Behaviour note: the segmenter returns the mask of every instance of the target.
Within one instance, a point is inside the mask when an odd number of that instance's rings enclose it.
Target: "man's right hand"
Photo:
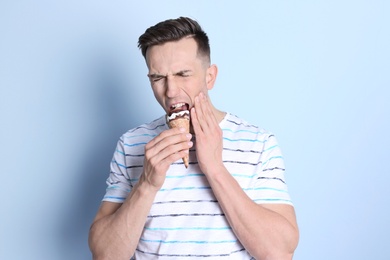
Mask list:
[[[188,149],[194,145],[191,141],[191,134],[185,133],[185,129],[181,128],[172,128],[174,129],[165,130],[147,144],[146,143],[145,150],[144,169],[140,180],[149,184],[153,189],[159,190],[165,181],[166,173],[171,164],[183,157],[188,153]]]

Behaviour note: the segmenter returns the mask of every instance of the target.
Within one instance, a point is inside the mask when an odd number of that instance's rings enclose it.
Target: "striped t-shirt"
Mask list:
[[[173,163],[168,170],[164,184],[157,194],[149,214],[134,257],[136,259],[230,259],[252,259],[237,239],[225,217],[224,213],[220,207],[204,174],[200,171],[196,156],[196,138],[194,138],[194,146],[190,149],[188,170],[184,166],[182,160]],[[284,176],[285,169],[281,151],[273,134],[248,123],[228,112],[219,125],[223,131],[223,161],[226,168],[237,181],[248,196],[256,203],[277,203],[292,204],[287,189]],[[156,120],[130,130],[121,137],[119,141],[111,163],[111,171],[107,181],[108,187],[103,200],[120,203],[124,202],[128,194],[139,179],[143,169],[144,153],[144,145],[168,127],[164,116]]]

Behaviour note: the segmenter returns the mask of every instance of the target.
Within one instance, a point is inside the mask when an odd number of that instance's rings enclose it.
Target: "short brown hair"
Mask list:
[[[209,40],[207,34],[203,30],[199,24],[195,20],[185,17],[180,17],[176,19],[171,19],[160,22],[146,30],[145,33],[140,36],[138,42],[138,46],[141,50],[143,56],[146,58],[146,53],[148,48],[155,45],[159,45],[168,42],[173,41],[177,41],[183,38],[188,37],[193,37],[196,42],[198,46],[198,54],[204,55],[210,62],[210,49]]]

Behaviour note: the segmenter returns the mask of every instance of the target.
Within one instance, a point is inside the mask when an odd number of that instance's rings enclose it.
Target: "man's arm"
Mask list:
[[[267,204],[259,205],[252,201],[245,193],[236,181],[227,170],[223,164],[222,159],[222,132],[216,119],[212,112],[212,108],[206,96],[201,93],[195,100],[195,107],[191,111],[191,118],[197,141],[197,156],[200,167],[206,176],[214,193],[230,224],[237,237],[249,253],[257,259],[291,259],[298,242],[298,230],[295,213],[293,207],[289,205]]]
[[[265,204],[259,205],[252,201],[245,193],[234,178],[227,171],[224,167],[220,168],[216,167],[215,169],[211,169],[207,174],[209,182],[217,199],[236,235],[248,252],[257,259],[291,259],[298,242],[298,229],[294,210],[293,206],[280,204]]]
[[[113,259],[117,260],[124,259],[128,260],[133,256],[143,230],[146,220],[148,214],[158,191],[164,183],[167,170],[171,164],[184,156],[192,145],[189,141],[191,136],[184,133],[184,129],[179,129],[175,128],[163,132],[148,143],[145,147],[145,155],[143,172],[137,184],[135,185],[123,204],[108,202],[103,202],[90,229],[89,238],[89,244],[94,260],[107,259]]]
[[[130,259],[133,255],[140,237],[149,211],[154,199],[156,192],[150,189],[145,185],[140,183],[136,185],[123,204],[110,202],[103,202],[99,210],[91,227],[89,237],[89,243],[91,251],[95,260],[104,259]]]

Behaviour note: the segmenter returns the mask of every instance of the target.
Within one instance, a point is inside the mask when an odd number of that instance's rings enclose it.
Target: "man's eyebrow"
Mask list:
[[[164,75],[156,73],[151,73],[146,75],[150,78],[163,78],[168,76],[169,75]],[[173,74],[174,75],[179,75],[179,76],[189,72],[191,72],[191,70],[182,70],[180,71],[179,71]]]
[[[163,75],[155,73],[150,73],[152,74],[148,74],[146,75],[150,78],[155,78],[166,77],[166,75]]]
[[[186,73],[191,72],[191,70],[182,70],[177,72],[173,75],[182,75]]]

